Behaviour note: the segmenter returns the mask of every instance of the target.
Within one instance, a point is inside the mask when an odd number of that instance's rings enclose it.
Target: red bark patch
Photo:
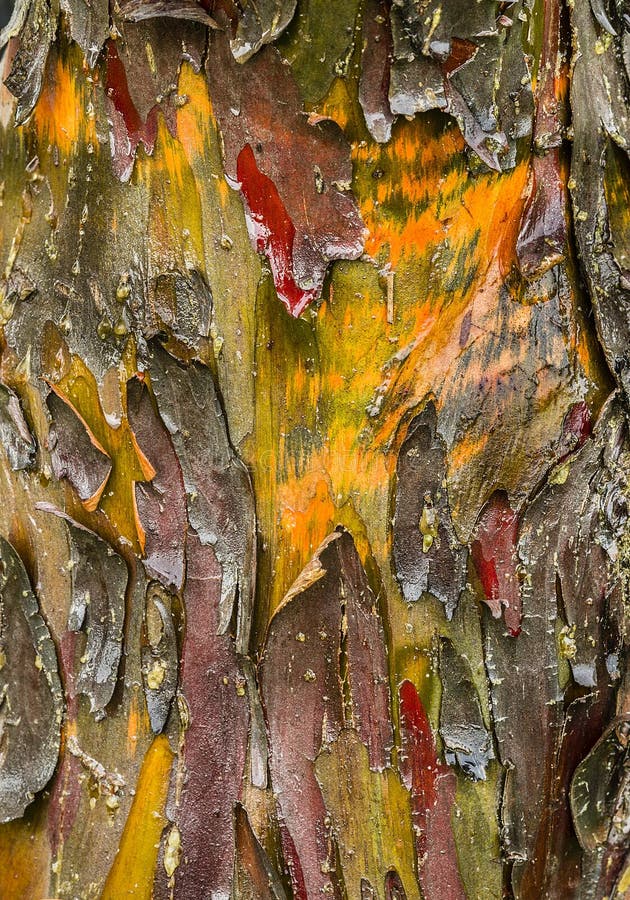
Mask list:
[[[108,40],[106,46],[106,94],[108,101],[110,119],[113,167],[116,174],[123,181],[128,180],[131,174],[137,148],[141,142],[149,155],[153,152],[157,131],[157,106],[153,106],[144,122],[135,106],[129,91],[126,71],[113,40]]]
[[[239,153],[237,161],[237,176],[247,207],[248,230],[258,252],[266,256],[270,265],[278,297],[284,303],[291,315],[298,317],[317,295],[317,291],[312,288],[308,290],[302,289],[295,280],[292,260],[295,229],[273,181],[259,170],[251,147],[248,143]]]
[[[572,452],[579,449],[592,434],[592,422],[590,410],[586,402],[582,400],[572,405],[567,413],[563,422],[562,436],[560,440],[559,453],[559,462],[563,462]]]
[[[472,558],[484,592],[484,599],[495,618],[499,618],[504,606],[504,619],[511,635],[517,637],[521,629],[521,605],[520,588],[516,570],[516,544],[519,524],[516,512],[511,508],[504,492],[497,491],[483,508],[477,523],[471,548]]]

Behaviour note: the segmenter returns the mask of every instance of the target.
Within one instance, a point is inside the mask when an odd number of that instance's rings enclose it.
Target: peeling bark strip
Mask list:
[[[72,404],[51,385],[52,389],[46,401],[52,420],[48,438],[48,449],[50,450],[53,472],[58,479],[63,478],[68,480],[88,509],[92,511],[96,509],[111,471],[111,460]]]
[[[437,417],[434,404],[430,402],[412,422],[400,450],[397,462],[395,508],[393,524],[393,558],[396,575],[406,602],[417,602],[425,591],[433,594],[444,604],[447,618],[451,619],[466,581],[467,549],[457,541],[451,519],[446,482],[446,450],[437,430]]]
[[[167,816],[174,825],[163,833],[163,862],[156,874],[156,898],[166,898],[172,895],[177,900],[187,900],[192,897],[230,897],[235,849],[233,810],[240,799],[247,745],[248,713],[246,692],[233,637],[220,633],[221,570],[212,547],[203,544],[192,530],[188,536],[188,567],[184,593],[186,623],[180,670],[180,720],[184,709],[183,746],[172,770],[171,795]]]
[[[64,700],[58,672],[56,652],[49,630],[40,613],[38,603],[21,560],[12,546],[0,536],[0,822],[6,822],[21,817],[36,793],[44,788],[51,778],[57,763]]]
[[[183,585],[185,566],[185,540],[188,527],[185,490],[182,471],[167,428],[153,406],[147,386],[138,377],[127,382],[127,412],[131,428],[140,449],[157,474],[150,482],[135,483],[135,496],[139,520],[145,534],[144,565],[149,576],[157,579],[168,589],[179,591]]]
[[[278,875],[272,866],[267,855],[262,847],[251,826],[246,810],[240,803],[235,806],[235,827],[236,855],[235,878],[233,888],[234,896],[238,896],[241,900],[288,900],[287,894]]]
[[[576,850],[569,825],[568,788],[575,765],[586,755],[607,720],[619,677],[616,666],[620,651],[620,611],[616,597],[616,578],[611,564],[619,552],[618,540],[628,521],[624,495],[627,472],[626,427],[615,398],[606,405],[591,438],[567,459],[566,468],[553,470],[548,483],[524,511],[517,553],[522,565],[522,633],[516,642],[509,640],[495,621],[488,620],[486,632],[486,657],[500,760],[508,765],[502,808],[505,852],[514,860],[512,879],[516,895],[536,896],[553,882],[553,861],[559,857],[574,858]],[[522,704],[526,696],[527,715]]]
[[[326,809],[313,767],[319,753],[339,737],[344,725],[355,730],[365,745],[371,769],[379,771],[387,764],[392,740],[386,651],[380,617],[350,534],[340,530],[327,538],[285,597],[272,619],[260,668],[260,680],[269,729],[271,775],[281,814],[297,857],[308,898],[323,890],[336,896],[334,850],[326,829]],[[292,873],[295,892],[300,892],[299,879]]]
[[[630,330],[630,240],[627,225],[627,202],[630,136],[629,88],[630,68],[628,57],[630,24],[621,4],[607,4],[608,12],[601,3],[591,5],[587,0],[577,0],[570,8],[574,56],[571,84],[572,123],[574,136],[569,185],[572,199],[574,228],[582,266],[587,277],[599,336],[611,370],[628,395],[630,388],[630,357],[628,353]]]
[[[93,533],[68,521],[71,549],[72,602],[67,627],[72,631],[83,631],[86,636],[84,648],[80,655],[81,665],[75,689],[90,698],[91,710],[97,718],[102,718],[115,690],[122,651],[123,630],[125,614],[125,594],[127,583],[127,569],[124,561]]]
[[[196,363],[183,368],[156,343],[152,347],[149,371],[160,414],[169,433],[182,471],[187,497],[188,519],[203,546],[212,546],[222,572],[217,634],[227,634],[233,618],[236,617],[236,650],[246,656],[249,644],[255,580],[255,554],[256,526],[252,486],[248,472],[230,445],[224,417],[210,370]]]

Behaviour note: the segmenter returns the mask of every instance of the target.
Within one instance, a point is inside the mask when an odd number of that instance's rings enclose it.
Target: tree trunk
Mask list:
[[[2,36],[0,477],[0,897],[210,900],[617,898],[630,896],[630,701],[625,640],[630,548],[627,529],[630,296],[630,16],[620,0],[138,0],[19,0]]]

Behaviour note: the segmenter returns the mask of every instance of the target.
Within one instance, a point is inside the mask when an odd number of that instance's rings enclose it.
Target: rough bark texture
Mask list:
[[[630,456],[630,14],[622,0],[88,0],[18,0],[0,41],[0,896],[4,900],[155,898],[159,900],[539,900],[619,900],[630,895],[630,684],[627,666]]]

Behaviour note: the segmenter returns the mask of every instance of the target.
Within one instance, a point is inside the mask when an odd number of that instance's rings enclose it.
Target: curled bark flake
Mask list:
[[[440,735],[444,743],[444,751],[446,762],[452,766],[457,764],[463,772],[474,780],[485,780],[487,766],[494,757],[492,738],[485,725],[477,692],[473,682],[468,661],[457,653],[449,639],[443,638],[440,645],[440,677],[442,684],[442,692],[440,710]]]
[[[466,583],[467,550],[456,538],[451,519],[446,482],[446,453],[443,441],[437,432],[437,417],[434,404],[430,402],[412,422],[400,450],[397,462],[395,508],[393,523],[393,558],[395,570],[405,601],[417,602],[425,591],[433,594],[444,604],[446,615],[450,619],[457,606],[460,594]]]
[[[146,384],[136,376],[127,383],[127,412],[131,428],[142,452],[156,473],[151,481],[135,483],[135,496],[139,519],[145,534],[144,565],[149,576],[157,579],[167,588],[178,591],[183,584],[185,565],[185,538],[188,525],[184,482],[180,465],[167,428],[154,408]]]
[[[584,850],[593,851],[607,844],[629,847],[630,841],[630,762],[629,749],[630,721],[620,718],[611,724],[594,747],[576,769],[572,782],[570,798],[573,821],[579,841]]]
[[[153,732],[157,734],[164,729],[176,691],[178,674],[178,649],[170,595],[159,584],[150,583],[147,589],[144,613],[141,651],[142,671],[145,697],[150,721]]]
[[[466,142],[490,168],[498,170],[515,165],[516,141],[531,131],[533,109],[530,80],[522,44],[521,29],[517,26],[523,3],[518,1],[511,6],[509,17],[496,17],[494,4],[462,3],[457,0],[432,0],[420,6],[412,0],[394,0],[390,14],[393,42],[393,55],[389,93],[390,107],[393,113],[407,116],[433,109],[441,109],[455,117]]]
[[[321,747],[335,740],[345,725],[356,729],[367,747],[370,767],[380,771],[387,764],[392,740],[386,654],[381,620],[350,534],[340,530],[327,538],[286,596],[271,621],[260,669],[260,678],[270,733],[270,768],[284,822],[293,844],[308,894],[323,890],[335,890],[330,874],[333,863],[325,824],[326,812],[313,767]],[[294,877],[294,889],[300,888]]]
[[[50,451],[53,471],[58,479],[64,478],[69,481],[88,510],[96,510],[111,471],[111,460],[76,409],[54,386],[50,384],[51,390],[46,401],[52,420],[48,438],[48,447]]]
[[[213,304],[212,294],[202,275],[196,270],[184,272],[165,272],[156,277],[152,294],[152,301],[146,311],[146,336],[154,336],[160,331],[166,330],[191,349],[197,347],[200,337],[207,339],[210,333]]]
[[[226,176],[243,194],[252,244],[269,259],[278,296],[292,315],[297,316],[320,294],[329,262],[336,259],[357,259],[363,251],[363,224],[355,201],[350,191],[352,172],[349,149],[337,125],[325,118],[310,122],[302,112],[302,101],[296,84],[280,56],[273,48],[266,48],[243,68],[233,61],[223,35],[215,32],[206,65],[213,106],[223,135]]]
[[[451,815],[456,791],[456,776],[450,768],[441,763],[437,755],[434,737],[428,717],[415,687],[408,679],[399,686],[401,738],[400,770],[404,784],[411,793],[412,815],[415,833],[420,882],[424,896],[440,900],[462,900],[466,896],[457,867],[457,857],[451,825]]]
[[[56,651],[47,626],[40,613],[38,603],[21,560],[12,546],[4,538],[0,539],[0,821],[5,822],[21,817],[36,793],[44,788],[52,776],[58,759],[63,708],[63,695],[58,672]]]
[[[218,24],[208,13],[201,2],[194,0],[123,0],[119,3],[122,18],[132,22],[137,22],[153,18],[164,17],[188,20],[200,23],[212,28],[217,28]]]
[[[224,417],[211,372],[197,363],[183,368],[158,345],[154,344],[150,363],[151,381],[161,417],[170,435],[182,472],[187,498],[188,519],[203,545],[211,545],[222,570],[219,612],[217,626],[219,634],[226,634],[235,614],[237,651],[247,656],[255,581],[255,558],[256,528],[253,491],[248,471],[231,446]]]
[[[380,143],[387,143],[391,136],[391,130],[394,119],[389,102],[390,62],[392,49],[391,30],[388,25],[389,5],[388,0],[368,0],[363,13],[363,35],[364,45],[361,62],[361,72],[359,86],[359,100],[368,130],[373,138]]]
[[[4,448],[11,468],[15,471],[31,468],[34,464],[36,451],[36,442],[26,422],[17,394],[5,385],[0,383],[0,442]]]
[[[60,0],[61,9],[69,18],[71,37],[79,46],[83,52],[89,67],[93,69],[103,46],[109,34],[109,0]]]
[[[49,51],[56,34],[56,16],[51,8],[50,0],[32,0],[21,5],[27,10],[19,25],[18,40],[18,48],[12,61],[10,71],[4,82],[9,91],[17,98],[15,113],[15,125],[22,125],[32,113],[41,91],[46,63]]]
[[[73,631],[84,631],[86,642],[75,690],[89,698],[92,712],[98,720],[105,715],[105,708],[111,699],[116,686],[121,655],[125,612],[125,595],[127,583],[127,568],[121,557],[110,549],[106,543],[89,530],[66,519],[70,535],[71,553],[72,602],[69,615],[68,628]]]
[[[574,52],[571,85],[572,124],[574,137],[569,185],[572,197],[574,229],[580,258],[586,275],[599,336],[609,367],[627,394],[630,389],[630,359],[628,355],[628,341],[630,333],[630,269],[627,218],[628,151],[630,147],[630,118],[628,110],[629,74],[623,63],[629,32],[627,20],[615,16],[614,36],[606,29],[601,32],[588,0],[577,0],[570,8]]]
[[[264,45],[272,42],[284,31],[293,18],[298,0],[246,0],[239,17],[235,36],[230,43],[233,56],[238,62],[243,63],[249,59]]]

